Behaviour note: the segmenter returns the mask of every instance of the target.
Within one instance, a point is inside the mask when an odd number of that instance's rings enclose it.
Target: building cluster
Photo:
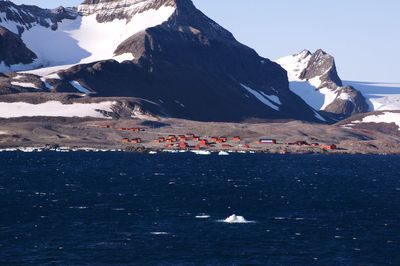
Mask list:
[[[226,142],[230,141],[235,142],[240,142],[242,137],[237,136],[230,138],[222,136],[220,137],[200,137],[193,133],[188,133],[185,135],[169,135],[166,137],[160,137],[153,141],[159,144],[165,144],[165,148],[177,148],[185,150],[192,148],[197,150],[200,149],[214,147],[218,144],[220,144],[222,148],[234,147]],[[244,146],[250,147],[247,143]],[[191,143],[192,145],[188,144]]]
[[[188,133],[184,135],[177,135],[171,134],[167,136],[160,136],[154,140],[154,143],[161,145],[165,148],[172,149],[178,149],[182,150],[195,149],[197,150],[218,147],[225,149],[234,148],[235,146],[244,149],[249,149],[251,148],[249,143],[243,143],[241,136],[237,136],[229,137],[223,136],[201,137],[193,133]],[[318,143],[309,143],[305,141],[294,141],[296,142],[285,143],[281,143],[285,145],[304,147],[318,147],[324,150],[336,150],[337,148],[336,144],[328,145],[321,145]],[[276,139],[262,138],[255,144],[262,145],[277,145],[278,143]],[[137,132],[135,133],[146,131],[142,128],[138,127],[120,127],[114,129],[120,131]],[[143,139],[138,137],[134,138],[124,138],[120,141],[123,143],[138,144],[143,143]],[[101,128],[113,129],[110,125],[102,125]]]

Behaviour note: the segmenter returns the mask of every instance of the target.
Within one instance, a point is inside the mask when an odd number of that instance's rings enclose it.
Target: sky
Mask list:
[[[374,82],[400,82],[400,15],[399,17],[400,0],[386,0],[382,1],[372,0],[308,0],[304,1],[288,0],[193,0],[196,6],[214,20],[234,34],[237,40],[253,48],[262,56],[274,60],[287,55],[297,53],[304,49],[314,51],[321,48],[334,56],[340,77],[345,80],[367,81]],[[83,0],[12,0],[18,4],[34,4],[42,7],[71,6],[79,4]]]

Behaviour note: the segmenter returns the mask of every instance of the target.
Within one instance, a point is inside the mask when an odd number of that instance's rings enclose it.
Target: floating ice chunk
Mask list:
[[[211,152],[210,151],[196,150],[194,150],[190,151],[198,155],[211,155]]]
[[[221,221],[223,222],[233,224],[242,224],[251,223],[255,223],[254,221],[250,221],[246,220],[243,216],[238,216],[234,214],[230,216],[224,220]]]
[[[151,151],[148,153],[153,155],[158,153],[155,151]]]

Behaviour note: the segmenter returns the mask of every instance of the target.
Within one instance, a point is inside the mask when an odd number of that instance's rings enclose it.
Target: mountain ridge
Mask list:
[[[78,16],[74,19],[66,18],[57,24],[57,28],[47,30],[38,23],[36,27],[28,28],[21,34],[21,38],[39,57],[39,62],[53,61],[49,66],[59,66],[61,62],[65,65],[47,74],[35,76],[37,72],[32,71],[33,76],[23,77],[42,91],[90,93],[91,97],[134,97],[157,103],[162,111],[172,117],[205,121],[241,121],[251,119],[296,119],[315,122],[327,122],[324,118],[309,106],[298,96],[290,91],[286,73],[278,64],[260,56],[252,49],[238,42],[231,33],[219,25],[196,8],[190,0],[129,0],[127,1],[87,1],[76,9]],[[12,78],[4,81],[4,92],[26,89]],[[50,41],[59,42],[61,37],[66,38],[62,47],[37,42],[38,35]],[[102,36],[102,32],[107,32],[107,39]]]

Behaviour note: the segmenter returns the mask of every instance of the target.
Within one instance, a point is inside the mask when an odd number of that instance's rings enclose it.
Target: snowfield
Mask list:
[[[98,111],[100,110],[110,112],[112,111],[111,107],[116,103],[110,101],[97,103],[83,104],[79,103],[69,104],[63,104],[57,101],[50,101],[40,104],[31,104],[23,102],[14,102],[12,103],[0,102],[0,117],[3,118],[30,117],[40,116],[53,117],[86,117],[105,118],[105,116]]]

